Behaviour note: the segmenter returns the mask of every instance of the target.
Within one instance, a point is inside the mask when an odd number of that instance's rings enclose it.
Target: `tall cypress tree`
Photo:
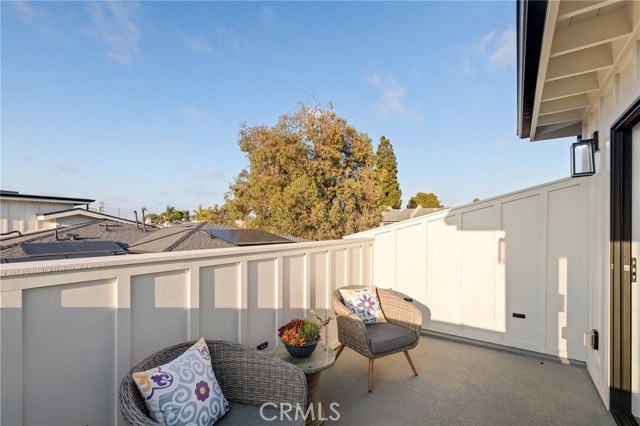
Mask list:
[[[377,185],[380,192],[381,202],[382,206],[390,206],[393,208],[401,208],[402,201],[401,198],[402,194],[397,177],[397,162],[391,142],[384,136],[382,136],[376,152],[375,179]]]

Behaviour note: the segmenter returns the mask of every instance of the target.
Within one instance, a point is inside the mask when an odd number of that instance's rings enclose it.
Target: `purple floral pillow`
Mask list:
[[[211,356],[203,337],[199,341],[177,358],[168,363],[146,371],[132,374],[134,379],[154,420],[163,425],[211,425],[221,418],[229,409],[229,405],[217,381],[211,365]]]
[[[362,319],[365,324],[382,323],[387,322],[380,306],[375,287],[371,286],[366,288],[356,289],[339,289],[345,303],[345,306]]]

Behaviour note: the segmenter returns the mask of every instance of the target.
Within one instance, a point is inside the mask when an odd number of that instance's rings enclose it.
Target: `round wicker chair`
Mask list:
[[[282,360],[240,344],[224,341],[206,340],[211,355],[212,367],[225,397],[231,403],[250,405],[258,407],[265,403],[287,403],[294,407],[306,407],[307,387],[306,378],[301,369]],[[192,341],[179,344],[159,351],[151,355],[133,367],[121,382],[119,393],[119,407],[125,423],[129,425],[159,425],[150,416],[143,399],[131,375],[164,364],[176,358],[196,342]]]
[[[408,351],[416,347],[419,341],[422,323],[422,316],[420,311],[411,303],[395,295],[393,291],[377,288],[377,294],[381,308],[389,324],[385,323],[367,325],[345,305],[339,288],[332,293],[333,307],[337,317],[338,339],[341,345],[337,348],[336,361],[344,348],[348,347],[369,359],[368,386],[368,391],[372,392],[373,382],[373,364],[375,359],[387,356],[395,353],[404,352],[407,359],[415,376],[419,375],[408,352]],[[352,285],[343,287],[341,289],[357,289],[369,287]],[[404,334],[402,339],[395,339],[398,333]],[[382,346],[385,350],[379,350]],[[397,344],[393,342],[402,342]]]

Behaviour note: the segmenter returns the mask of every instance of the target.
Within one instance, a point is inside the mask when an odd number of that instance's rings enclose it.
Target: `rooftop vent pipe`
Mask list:
[[[141,210],[142,212],[142,220],[143,232],[146,232],[146,223],[145,214],[146,208],[144,207],[143,206]]]

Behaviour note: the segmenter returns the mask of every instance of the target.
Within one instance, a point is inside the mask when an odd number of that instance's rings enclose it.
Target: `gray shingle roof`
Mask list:
[[[113,241],[120,244],[124,247],[128,247],[133,243],[151,233],[156,232],[155,228],[147,227],[147,234],[143,230],[141,225],[139,229],[135,224],[122,223],[110,220],[99,220],[82,224],[58,228],[58,236],[59,240],[69,240],[68,234],[77,234],[79,240],[92,241]],[[23,251],[20,247],[20,243],[28,243],[33,242],[41,243],[56,242],[55,230],[47,230],[22,236],[0,239],[0,257],[7,258],[26,257]]]
[[[425,215],[441,210],[443,208],[423,208],[419,206],[414,209],[388,209],[383,212],[383,216],[382,221],[383,224],[389,224],[398,222]]]
[[[142,253],[177,251],[218,248],[235,247],[235,245],[226,242],[217,238],[212,238],[208,235],[199,231],[204,228],[215,229],[228,229],[232,227],[217,224],[208,222],[195,222],[182,224],[161,229],[139,240],[128,249],[132,252]]]
[[[206,229],[241,229],[209,222],[186,223],[164,228],[158,228],[147,226],[147,233],[143,229],[141,225],[139,229],[135,224],[121,223],[110,220],[98,220],[88,223],[58,228],[58,240],[69,240],[68,234],[78,234],[78,240],[91,241],[113,241],[127,249],[128,253],[151,253],[236,247],[237,246],[218,238],[212,237],[201,230]],[[47,230],[22,236],[4,236],[0,242],[0,258],[27,258],[19,243],[39,243],[56,242],[55,230]],[[296,241],[307,241],[299,238],[286,237]]]
[[[397,222],[409,219],[411,218],[411,215],[415,209],[392,209],[390,210],[386,210],[383,214],[383,222]]]

